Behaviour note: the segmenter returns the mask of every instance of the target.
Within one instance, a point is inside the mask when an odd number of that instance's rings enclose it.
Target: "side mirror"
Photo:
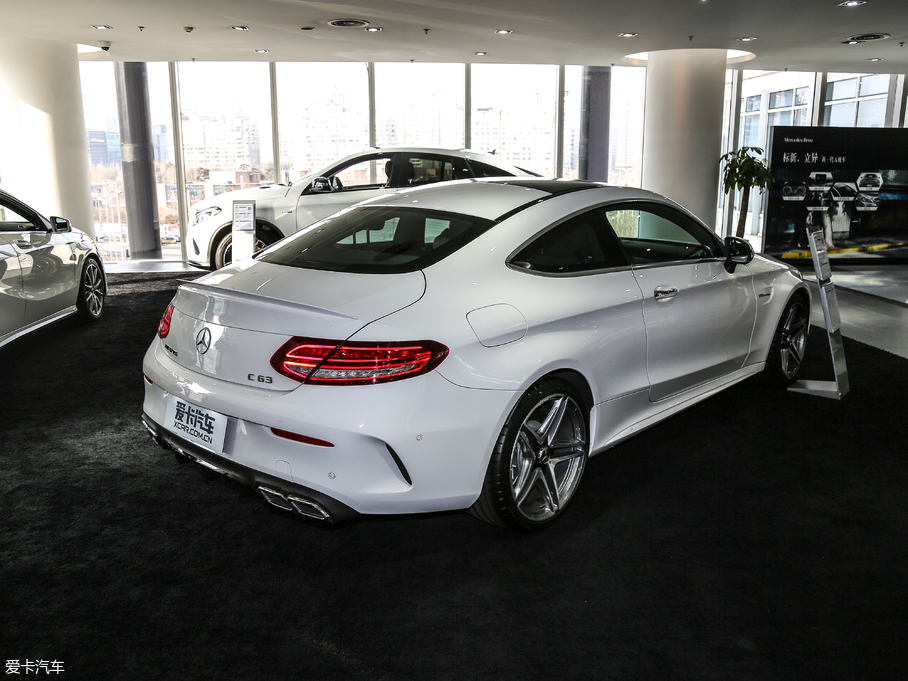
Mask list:
[[[733,274],[738,264],[745,265],[749,263],[754,257],[754,251],[748,240],[734,236],[727,236],[725,240],[726,251],[727,255],[724,264],[726,271]]]
[[[330,180],[325,177],[316,177],[312,182],[310,186],[310,192],[315,193],[323,193],[332,191],[332,186]]]
[[[72,230],[71,224],[69,220],[63,217],[51,216],[50,220],[52,227],[52,231],[56,233],[71,232]]]

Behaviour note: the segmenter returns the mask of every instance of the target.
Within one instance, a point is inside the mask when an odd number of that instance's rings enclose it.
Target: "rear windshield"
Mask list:
[[[262,252],[256,257],[264,262],[301,268],[360,273],[404,273],[422,269],[451,254],[490,228],[494,221],[471,216],[407,207],[364,206],[341,213],[322,221]]]

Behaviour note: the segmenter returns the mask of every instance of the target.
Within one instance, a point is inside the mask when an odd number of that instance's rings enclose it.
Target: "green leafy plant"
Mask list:
[[[720,162],[724,164],[723,179],[724,193],[729,194],[736,190],[741,190],[742,194],[739,219],[735,235],[743,238],[749,202],[751,189],[756,186],[761,192],[772,187],[773,177],[763,156],[764,150],[758,147],[742,147],[738,150],[729,152],[720,157]]]

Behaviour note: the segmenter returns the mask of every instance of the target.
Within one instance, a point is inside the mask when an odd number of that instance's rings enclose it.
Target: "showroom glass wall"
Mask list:
[[[371,145],[403,145],[475,149],[495,153],[539,174],[577,177],[583,97],[582,67],[548,65],[368,63],[277,63],[274,67],[275,95],[272,99],[269,64],[261,62],[226,63],[192,62],[175,64],[180,106],[176,122],[181,128],[184,189],[178,192],[168,63],[147,64],[164,258],[180,259],[178,202],[182,197],[187,206],[203,198],[258,184],[293,181],[338,158]],[[124,187],[119,164],[119,129],[112,62],[84,62],[80,63],[97,228],[108,260],[127,257]],[[645,68],[614,66],[611,89],[610,182],[640,186]],[[276,146],[281,156],[275,165]]]
[[[202,198],[260,183],[292,181],[333,160],[371,145],[425,145],[493,151],[522,166],[545,175],[578,177],[583,103],[583,67],[543,65],[368,63],[278,63],[272,66],[263,62],[223,63],[176,63],[180,107],[176,122],[181,128],[185,186],[178,192],[173,139],[175,134],[167,63],[147,64],[164,257],[180,258],[178,204],[181,197],[187,206]],[[765,147],[772,125],[903,125],[904,113],[893,123],[893,93],[904,84],[904,76],[743,71],[730,71],[723,152],[743,144]],[[119,166],[119,137],[112,63],[85,61],[81,65],[87,136],[92,166],[92,191],[97,229],[109,260],[126,256],[123,186]],[[611,67],[609,182],[640,187],[645,85],[644,67]],[[757,209],[757,220],[749,220],[748,233],[760,235],[762,197],[755,193],[750,204]],[[741,113],[732,126],[731,84],[741,72],[737,93]],[[721,195],[716,225],[728,224],[727,200]],[[275,149],[280,156],[276,173]]]

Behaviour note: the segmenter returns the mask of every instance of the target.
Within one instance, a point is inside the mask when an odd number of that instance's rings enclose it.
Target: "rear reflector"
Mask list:
[[[278,372],[297,381],[313,384],[347,385],[384,383],[427,373],[439,365],[448,354],[448,348],[434,341],[392,342],[341,342],[328,340],[295,337],[283,345],[271,359],[271,365]]]
[[[324,447],[335,447],[332,443],[322,440],[283,430],[275,428],[271,428],[271,431],[276,435],[291,440],[303,443]]]

